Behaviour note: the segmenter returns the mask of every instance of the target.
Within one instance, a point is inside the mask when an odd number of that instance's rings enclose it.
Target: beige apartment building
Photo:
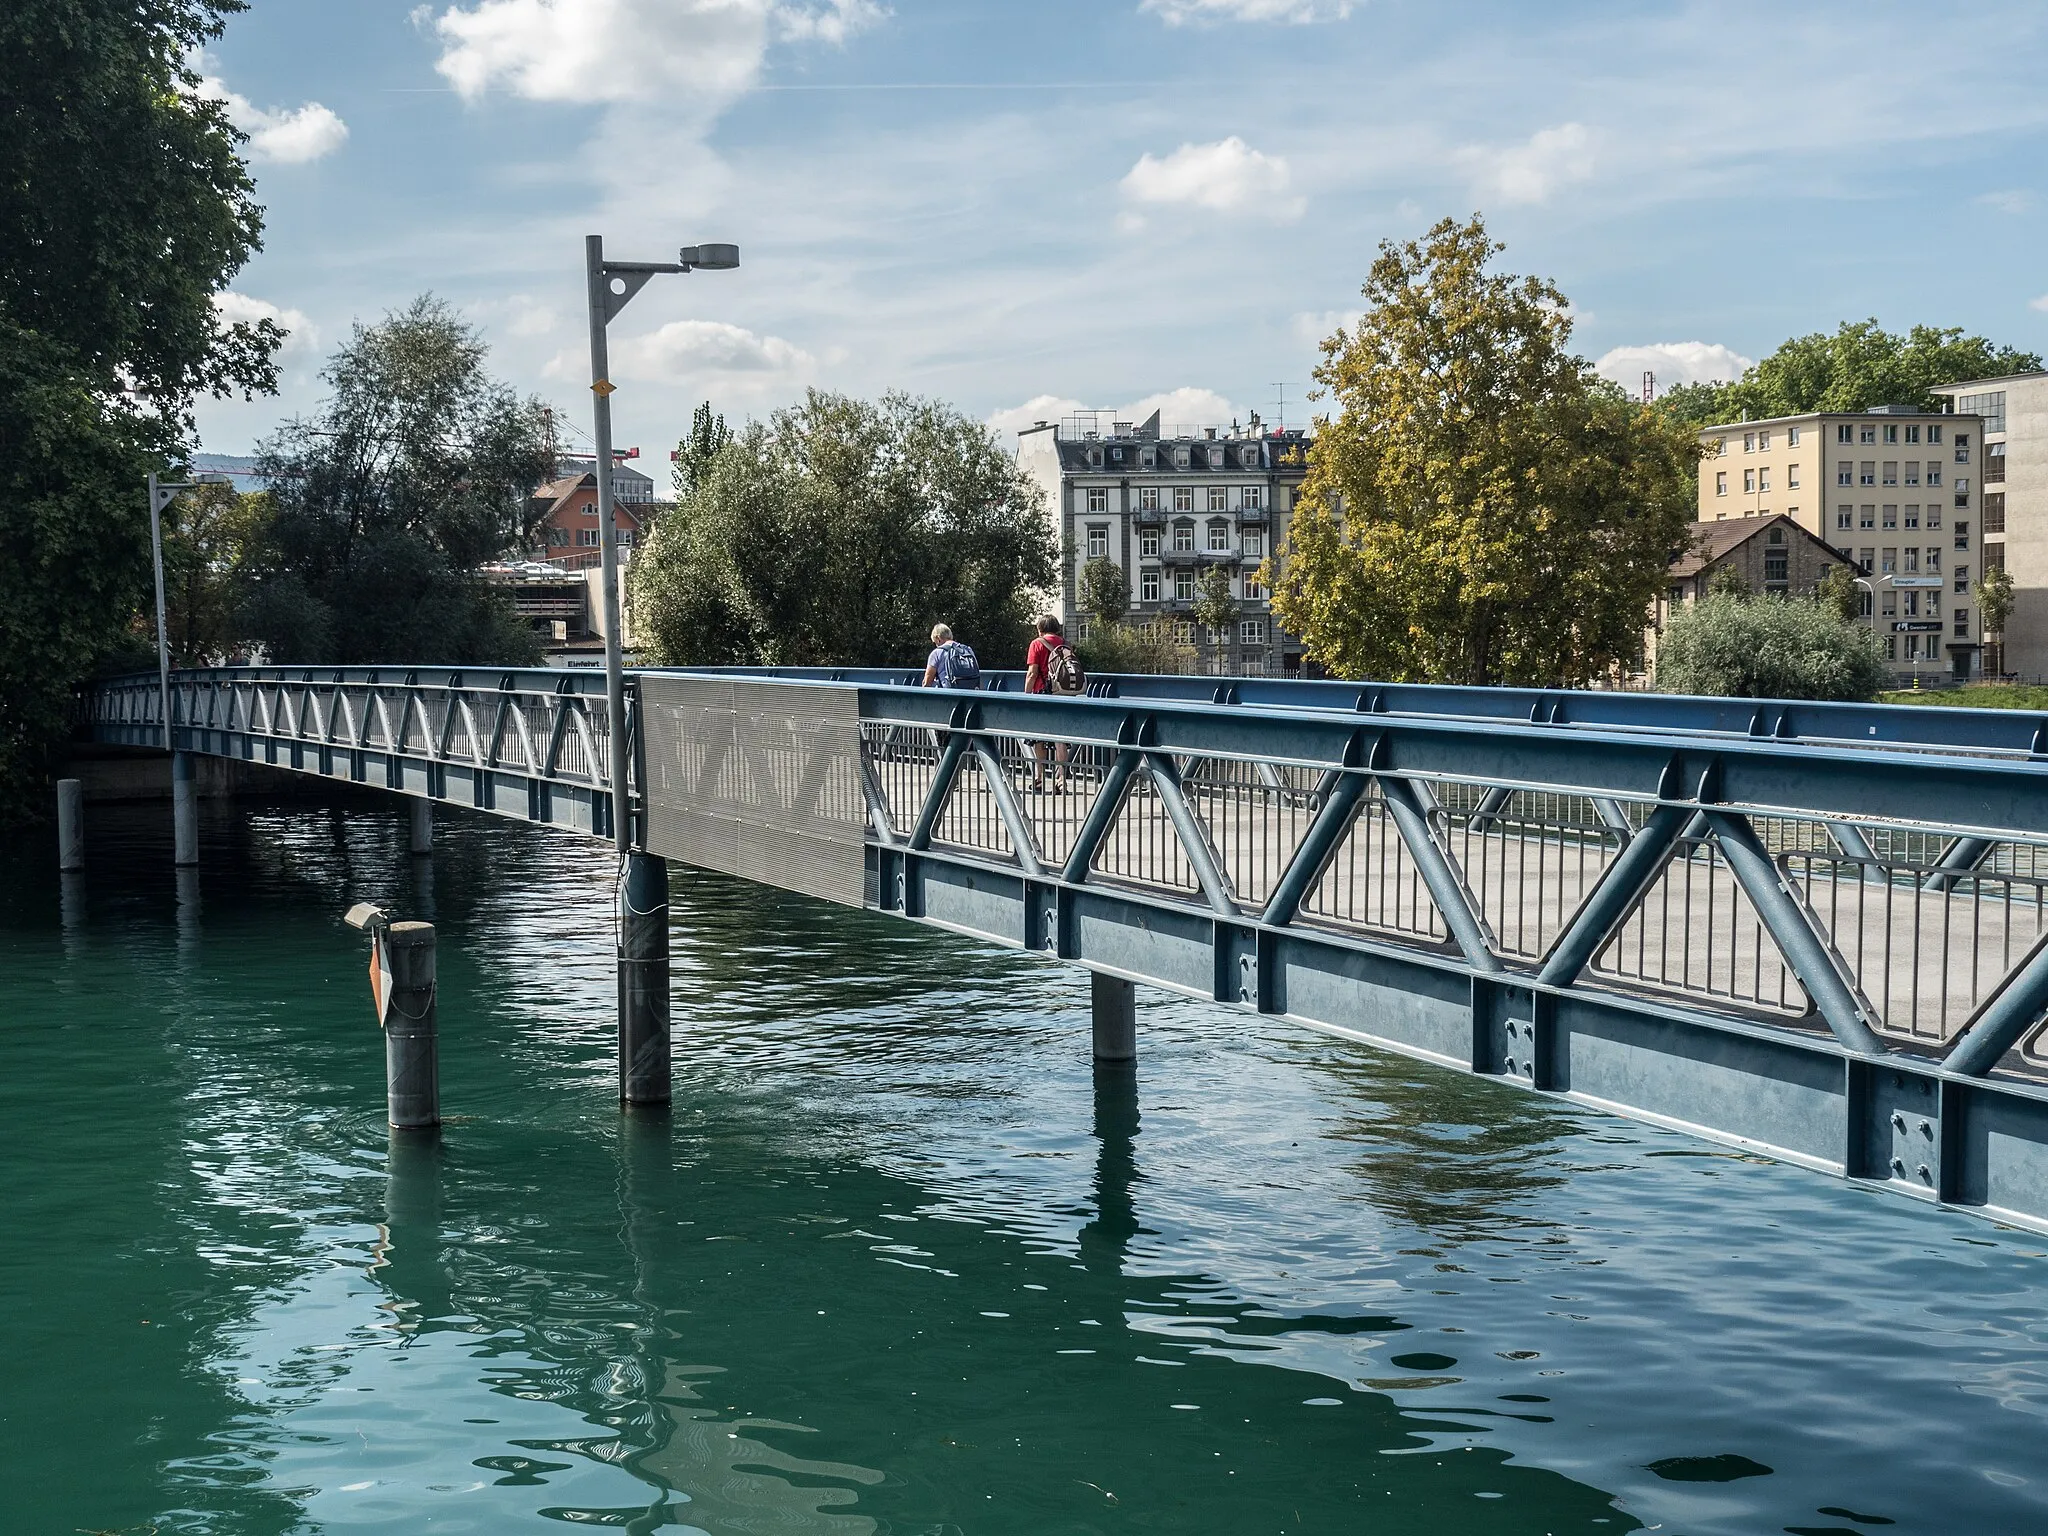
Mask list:
[[[1699,517],[1702,522],[1784,515],[1852,558],[1866,583],[1865,616],[1883,642],[1888,662],[1898,679],[1978,676],[1981,638],[1972,586],[1983,565],[1980,501],[1984,455],[1984,425],[1977,416],[1880,407],[1857,413],[1804,415],[1710,427],[1701,433],[1708,450],[1699,473]]]
[[[1986,669],[2032,679],[2048,676],[2048,371],[1962,382],[1935,391],[1950,398],[1958,416],[1974,415],[1982,418],[1982,570],[2005,568],[2013,578],[2014,606],[1998,644],[1986,643]]]

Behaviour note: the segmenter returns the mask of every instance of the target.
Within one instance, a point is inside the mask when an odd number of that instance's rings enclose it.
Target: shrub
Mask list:
[[[1871,700],[1886,680],[1879,642],[1872,632],[1843,620],[1831,606],[1814,600],[1747,600],[1725,595],[1710,595],[1670,619],[1659,646],[1654,679],[1660,691],[1700,695],[1850,701]]]

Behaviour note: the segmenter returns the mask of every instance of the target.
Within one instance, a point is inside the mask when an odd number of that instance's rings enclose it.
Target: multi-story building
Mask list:
[[[1644,646],[1644,671],[1653,675],[1657,649],[1666,624],[1676,612],[1710,594],[1719,573],[1732,572],[1751,593],[1771,597],[1809,596],[1832,568],[1845,563],[1849,556],[1816,536],[1785,512],[1717,519],[1696,526],[1688,548],[1670,566],[1667,590],[1654,606]]]
[[[572,469],[534,492],[537,517],[535,557],[572,569],[598,565],[602,558],[595,469]],[[652,507],[652,495],[629,498],[619,494],[616,469],[614,510],[622,552],[637,543]],[[651,489],[652,483],[646,476],[635,476]]]
[[[1950,398],[1957,416],[1977,416],[1982,422],[1981,570],[2006,569],[2013,582],[2014,604],[1998,644],[1986,643],[1986,672],[2016,674],[2034,679],[2048,674],[2048,371],[1956,383],[1934,391]]]
[[[1058,524],[1061,542],[1059,606],[1070,633],[1084,635],[1086,616],[1078,611],[1079,572],[1092,559],[1107,557],[1120,565],[1131,582],[1133,620],[1168,620],[1220,670],[1256,674],[1294,672],[1301,666],[1302,645],[1276,627],[1267,590],[1256,580],[1261,564],[1284,535],[1306,467],[1309,440],[1299,429],[1268,430],[1253,416],[1248,427],[1161,427],[1158,412],[1142,424],[1103,421],[1092,415],[1039,424],[1020,433],[1019,462],[1043,486]],[[1230,636],[1198,635],[1194,616],[1198,580],[1215,565],[1227,569],[1239,613]]]
[[[1905,407],[1880,407],[1858,413],[1819,413],[1709,427],[1701,433],[1708,450],[1699,470],[1699,519],[1704,522],[1782,514],[1850,556],[1867,583],[1866,616],[1882,640],[1889,665],[1900,679],[1939,672],[1959,680],[1977,675],[1980,632],[1971,587],[1982,567],[1980,497],[1984,423],[1973,415],[1925,412]]]

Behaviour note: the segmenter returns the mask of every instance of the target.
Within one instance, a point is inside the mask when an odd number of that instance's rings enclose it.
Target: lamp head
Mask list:
[[[389,926],[389,918],[382,908],[368,903],[358,903],[350,908],[343,920],[349,926],[360,931],[375,933]]]
[[[740,264],[740,253],[738,245],[713,243],[681,248],[679,259],[684,268],[696,270],[735,270]]]

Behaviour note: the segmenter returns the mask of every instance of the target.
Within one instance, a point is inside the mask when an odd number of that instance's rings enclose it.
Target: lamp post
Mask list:
[[[708,244],[681,248],[676,262],[660,263],[606,261],[601,235],[586,236],[586,259],[601,560],[614,843],[622,859],[630,851],[631,837],[618,583],[618,562],[612,478],[612,442],[610,397],[616,387],[610,382],[606,327],[654,275],[687,273],[693,270],[728,270],[738,267],[741,258],[736,244]]]

